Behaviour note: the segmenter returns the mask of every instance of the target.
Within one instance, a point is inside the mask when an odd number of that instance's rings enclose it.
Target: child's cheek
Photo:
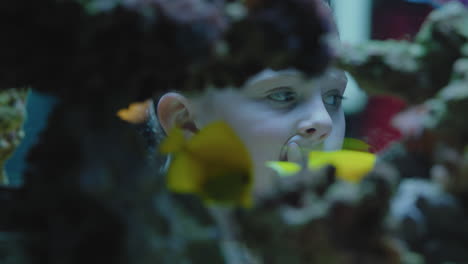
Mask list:
[[[337,150],[342,148],[342,146],[344,138],[346,126],[345,122],[344,113],[341,112],[336,115],[332,116],[333,124],[333,128],[331,133],[329,137],[325,140],[324,149],[327,150]]]

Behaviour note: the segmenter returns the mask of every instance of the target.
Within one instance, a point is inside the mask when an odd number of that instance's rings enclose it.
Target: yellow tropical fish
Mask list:
[[[136,124],[145,122],[148,118],[149,114],[148,109],[150,108],[152,101],[151,99],[150,99],[143,102],[141,102],[131,103],[128,108],[122,109],[121,109],[117,112],[117,116],[123,120],[126,121],[130,123]]]
[[[167,186],[169,190],[180,193],[190,193],[198,195],[207,202],[236,205],[239,205],[247,208],[252,206],[253,200],[252,196],[253,168],[249,154],[243,143],[229,125],[221,121],[210,123],[187,141],[184,138],[183,132],[178,128],[173,129],[162,143],[160,147],[160,152],[166,154],[173,153],[174,155],[167,173]]]
[[[300,172],[302,168],[302,166],[298,164],[293,162],[281,161],[268,161],[267,163],[266,161],[266,166],[272,169],[276,172],[277,172],[279,176],[284,177],[286,177],[294,175]]]
[[[296,174],[300,172],[302,168],[299,164],[291,162],[283,161],[270,161],[266,162],[266,166],[272,169],[277,172],[279,176],[284,177],[291,176]],[[343,144],[343,149],[346,150],[360,151],[365,152],[369,152],[370,148],[370,145],[363,141],[358,139],[352,138],[345,138]]]
[[[316,170],[328,165],[334,166],[336,170],[335,175],[341,179],[350,182],[358,182],[371,171],[374,166],[376,159],[376,155],[374,154],[360,151],[348,150],[340,150],[331,152],[319,151],[314,151],[310,152],[307,166],[309,170]],[[288,176],[296,174],[302,169],[301,165],[292,162],[280,161],[272,161],[267,162],[266,166],[271,168],[281,176]]]
[[[351,182],[358,182],[371,171],[374,166],[376,159],[376,155],[374,154],[360,151],[346,150],[341,150],[337,151],[328,152],[318,151],[313,151],[309,153],[308,168],[312,170],[321,168],[328,165],[334,166],[336,170],[335,175],[340,179]]]

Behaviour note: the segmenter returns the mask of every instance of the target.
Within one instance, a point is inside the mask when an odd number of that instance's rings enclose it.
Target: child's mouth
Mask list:
[[[305,164],[309,152],[315,150],[322,150],[323,148],[323,143],[321,143],[310,148],[304,148],[300,146],[295,142],[290,142],[284,146],[283,147],[280,154],[279,160],[281,161],[285,161],[294,162],[300,164]]]
[[[295,142],[290,142],[282,148],[282,149],[279,160],[282,161],[286,161],[293,162],[301,164],[303,164],[304,160],[304,154],[302,148]]]

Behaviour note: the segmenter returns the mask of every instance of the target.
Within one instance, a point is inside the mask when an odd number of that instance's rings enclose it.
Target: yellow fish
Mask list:
[[[346,150],[340,150],[338,151],[327,152],[319,151],[313,151],[309,153],[308,168],[309,170],[319,169],[327,165],[331,165],[336,168],[335,175],[340,179],[351,182],[358,182],[373,169],[376,159],[376,155],[374,154],[360,151]]]
[[[293,162],[281,161],[268,161],[267,163],[266,161],[266,166],[272,169],[276,172],[277,172],[279,176],[284,177],[291,176],[296,174],[300,172],[302,168],[302,166],[298,164]]]
[[[160,152],[166,154],[173,153],[174,157],[170,164],[167,175],[167,186],[169,190],[180,193],[192,193],[198,195],[204,200],[211,203],[219,203],[224,204],[239,205],[247,208],[252,206],[253,202],[252,194],[253,172],[252,162],[249,153],[242,142],[230,126],[220,120],[207,125],[196,134],[190,140],[185,140],[183,133],[179,128],[173,129],[162,143],[160,147]]]
[[[307,168],[310,170],[316,170],[328,165],[332,165],[336,168],[335,175],[341,179],[350,182],[358,182],[373,169],[376,159],[376,155],[371,153],[361,151],[349,150],[340,150],[331,152],[319,151],[311,151],[309,154]],[[280,176],[287,177],[296,174],[302,170],[302,165],[293,162],[281,161],[268,161],[265,166],[272,168]]]
[[[117,113],[117,116],[123,120],[128,122],[131,123],[136,124],[145,122],[148,118],[149,117],[149,113],[148,111],[151,105],[152,101],[151,99],[150,99],[143,102],[139,102],[131,103],[128,108],[124,109],[120,109]]]

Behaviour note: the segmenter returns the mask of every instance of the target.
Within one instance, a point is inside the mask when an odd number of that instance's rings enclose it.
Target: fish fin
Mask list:
[[[199,163],[195,160],[188,154],[184,153],[178,153],[174,158],[168,170],[167,177],[167,185],[168,189],[175,192],[186,193],[199,193],[201,182],[203,179],[203,170]]]
[[[172,153],[182,150],[184,146],[185,142],[185,140],[183,132],[180,128],[176,127],[174,127],[168,134],[168,136],[164,139],[160,145],[159,149],[161,153],[165,154]]]
[[[238,167],[251,168],[252,166],[250,156],[248,151],[243,143],[232,128],[224,121],[216,121],[209,124],[202,129],[189,140],[187,144],[187,149],[201,160],[211,161],[216,160],[222,160],[227,166],[234,167]]]
[[[361,152],[351,153],[348,156],[351,158],[347,161],[343,162],[341,166],[337,166],[336,174],[340,179],[356,183],[361,181],[373,168],[375,164],[376,159],[376,155],[371,153]]]
[[[131,103],[128,107],[128,108],[121,109],[117,112],[117,116],[121,119],[130,123],[136,124],[145,122],[148,118],[149,116],[149,112],[148,112],[152,102],[152,100],[150,99],[143,102],[139,102]]]
[[[298,164],[293,162],[281,161],[268,161],[267,163],[266,161],[266,166],[270,168],[276,172],[279,176],[284,177],[291,176],[296,174],[302,169],[301,165]]]
[[[343,142],[343,147],[341,147],[345,150],[349,150],[360,151],[369,152],[370,150],[370,145],[363,141],[358,139],[352,138],[345,138]]]
[[[348,150],[341,150],[332,152],[314,151],[310,152],[308,165],[309,169],[318,169],[330,164],[336,168],[336,176],[343,180],[351,182],[358,182],[373,169],[376,159],[376,155],[374,154],[365,152]]]
[[[249,184],[253,177],[253,166],[247,149],[232,128],[223,121],[211,123],[205,126],[189,139],[184,141],[182,133],[176,131],[171,133],[168,140],[162,150],[168,152],[177,152],[168,173],[168,185],[169,189],[179,192],[194,193],[201,197],[205,203],[231,204],[246,207],[251,206],[252,200],[251,184]],[[235,186],[236,182],[232,182],[230,176],[235,176],[240,173],[247,175],[247,179],[246,185]],[[242,179],[239,184],[244,183]]]

